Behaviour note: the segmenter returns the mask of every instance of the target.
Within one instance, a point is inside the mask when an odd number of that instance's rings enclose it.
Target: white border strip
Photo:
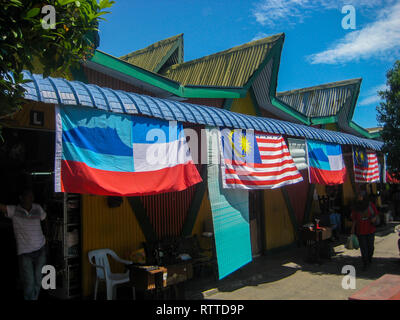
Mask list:
[[[60,106],[56,104],[55,109],[55,125],[56,129],[55,142],[55,159],[54,182],[55,192],[62,192],[61,183],[61,170],[62,148],[62,123],[60,111]]]

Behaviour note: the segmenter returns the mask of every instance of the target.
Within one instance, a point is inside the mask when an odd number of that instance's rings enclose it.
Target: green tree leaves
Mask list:
[[[42,72],[45,77],[55,73],[61,74],[72,68],[78,67],[81,61],[90,58],[99,44],[98,31],[98,24],[103,15],[110,12],[103,10],[111,7],[115,1],[105,0],[50,0],[46,1],[40,0],[9,0],[0,2],[0,117],[16,111],[22,103],[24,91],[21,86],[24,82],[22,74],[23,69],[34,70],[34,64],[40,64],[43,68]],[[54,7],[55,17],[55,28],[44,28],[42,22],[50,12],[43,13],[42,9],[46,4]]]
[[[381,135],[385,144],[383,150],[387,155],[387,163],[390,168],[391,173],[397,178],[400,178],[400,60],[395,62],[393,69],[392,69],[387,72],[387,90],[379,92],[379,94],[384,101],[377,107],[378,115],[378,121],[383,125],[383,129]]]

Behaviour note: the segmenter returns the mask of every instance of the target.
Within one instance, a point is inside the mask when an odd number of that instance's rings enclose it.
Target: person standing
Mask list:
[[[372,262],[372,259],[374,251],[374,245],[375,233],[376,229],[374,225],[376,221],[376,217],[375,213],[371,208],[367,199],[363,198],[363,199],[358,201],[354,207],[352,213],[352,224],[351,233],[352,235],[356,234],[357,236],[360,248],[363,265],[363,269],[366,270]]]
[[[33,203],[34,199],[33,192],[29,189],[24,189],[19,197],[19,203],[17,206],[0,204],[0,210],[4,215],[12,220],[13,227],[16,240],[20,276],[22,281],[25,300],[37,300],[41,289],[42,273],[42,269],[46,262],[46,241],[42,230],[41,223],[46,217],[46,213],[39,204]]]

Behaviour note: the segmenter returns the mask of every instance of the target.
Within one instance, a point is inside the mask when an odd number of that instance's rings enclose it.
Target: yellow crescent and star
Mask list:
[[[231,130],[228,136],[233,152],[234,150],[235,155],[239,157],[244,158],[249,154],[251,153],[252,149],[252,145],[245,135],[241,133],[239,133],[238,141],[240,145],[235,147],[234,138],[234,134],[235,134],[234,130]],[[239,146],[239,148],[241,152],[240,154],[237,149]],[[235,133],[238,134],[238,132]]]
[[[365,155],[363,151],[359,150],[356,150],[356,158],[360,164],[364,163],[365,159]]]

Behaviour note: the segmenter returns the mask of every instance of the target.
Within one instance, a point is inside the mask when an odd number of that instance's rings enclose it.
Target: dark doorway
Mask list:
[[[39,175],[54,170],[54,133],[45,131],[3,128],[0,143],[0,203],[8,205],[16,205],[18,202],[18,195],[22,188],[27,187],[32,188],[35,198],[35,202],[43,205],[51,193],[52,181],[47,181],[52,177]],[[16,246],[12,223],[12,220],[0,215],[0,251],[2,255],[0,267],[0,282],[2,286],[1,294],[7,299],[22,298],[21,287],[18,280],[18,263]]]
[[[264,215],[263,190],[250,190],[249,193],[249,213],[250,231],[252,251],[252,256],[254,257],[260,255],[264,252],[265,244],[265,234]]]

